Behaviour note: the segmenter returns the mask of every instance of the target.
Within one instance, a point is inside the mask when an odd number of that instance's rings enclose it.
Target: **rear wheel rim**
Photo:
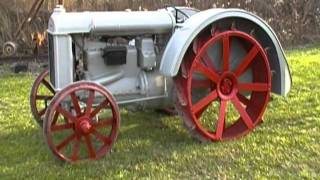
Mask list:
[[[213,140],[225,140],[238,138],[248,133],[258,125],[261,121],[270,97],[271,85],[271,73],[266,53],[259,43],[259,42],[247,34],[236,30],[216,34],[212,37],[208,37],[207,41],[198,49],[195,56],[189,66],[187,78],[187,82],[183,85],[186,89],[185,93],[188,103],[187,110],[189,118],[195,126],[197,130],[206,138]],[[246,50],[246,54],[242,59],[241,63],[233,69],[231,69],[231,44],[235,39],[239,40]],[[208,56],[208,49],[220,43],[222,48],[221,67],[216,67],[212,62],[212,58]],[[210,125],[215,127],[210,127],[203,122],[204,117],[203,113],[214,108],[218,115],[216,118],[211,117],[207,118]],[[195,101],[195,88],[209,89],[209,93]],[[240,77],[251,69],[252,82],[241,82]],[[229,114],[228,108],[231,104],[236,111],[238,118],[230,119],[226,119]],[[199,80],[199,73],[204,79]]]
[[[48,109],[44,123],[44,133],[46,141],[50,149],[57,158],[63,161],[72,163],[84,160],[96,160],[101,158],[110,152],[112,146],[116,140],[118,134],[120,123],[120,116],[118,107],[114,99],[110,93],[101,86],[94,83],[85,82],[81,82],[69,86],[58,93],[52,101]],[[87,93],[86,100],[79,99],[79,94],[84,92]],[[64,108],[63,103],[68,101],[70,102],[70,108]],[[108,117],[103,117],[105,112],[109,112]]]

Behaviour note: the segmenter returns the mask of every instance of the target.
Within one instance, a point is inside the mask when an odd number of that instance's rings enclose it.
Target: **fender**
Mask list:
[[[257,16],[246,11],[238,9],[212,9],[200,12],[194,15],[187,20],[176,29],[167,46],[163,55],[160,67],[160,71],[164,76],[173,77],[177,75],[184,56],[186,52],[201,31],[209,26],[219,23],[222,24],[228,21],[235,21],[237,25],[241,26],[239,30],[249,33],[251,28],[254,28],[256,32],[255,38],[259,41],[264,48],[268,47],[268,57],[273,76],[272,77],[272,92],[273,92],[279,95],[286,96],[290,91],[292,83],[291,75],[283,49],[275,33],[267,23]]]

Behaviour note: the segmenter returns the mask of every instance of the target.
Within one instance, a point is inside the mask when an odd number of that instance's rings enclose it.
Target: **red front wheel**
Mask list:
[[[120,123],[120,118],[119,109],[112,95],[103,87],[94,83],[86,82],[81,82],[70,85],[55,95],[46,113],[44,124],[44,133],[45,139],[52,153],[61,160],[68,162],[75,162],[88,159],[95,160],[101,158],[110,152],[112,146],[116,140],[118,134]]]
[[[189,50],[184,60],[179,76],[175,78],[177,88],[180,99],[177,104],[177,108],[179,109],[188,128],[202,140],[225,140],[237,138],[247,134],[257,126],[261,121],[269,100],[271,88],[271,73],[267,56],[264,50],[256,39],[245,33],[237,30],[233,30],[220,33],[216,33],[205,40],[201,39],[203,43],[195,50]]]

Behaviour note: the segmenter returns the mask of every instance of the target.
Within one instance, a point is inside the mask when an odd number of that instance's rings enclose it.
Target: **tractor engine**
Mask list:
[[[49,22],[50,79],[54,87],[58,90],[73,82],[85,80],[95,82],[104,86],[114,95],[119,104],[129,104],[132,102],[145,104],[149,100],[153,100],[147,107],[153,107],[166,106],[168,102],[164,98],[171,96],[172,88],[172,80],[162,75],[159,70],[162,55],[169,40],[175,28],[177,22],[183,22],[186,16],[193,15],[199,11],[191,8],[184,8],[178,9],[183,14],[175,13],[175,9],[171,8],[148,12],[112,12],[78,13],[66,13],[62,6],[56,8]],[[63,23],[58,25],[54,22]]]
[[[127,37],[116,37],[100,36],[91,37],[73,36],[74,46],[74,80],[79,81],[83,80],[92,81],[107,87],[121,104],[129,104],[132,99],[135,102],[145,102],[145,100],[163,99],[163,98],[168,96],[167,84],[172,82],[159,73],[159,67],[162,53],[164,52],[165,43],[164,39],[169,37],[166,35],[146,35]],[[153,101],[153,106],[157,107],[161,104],[157,104]]]

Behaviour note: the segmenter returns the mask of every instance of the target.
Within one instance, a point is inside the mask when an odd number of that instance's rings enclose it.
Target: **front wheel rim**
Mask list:
[[[52,101],[48,109],[44,123],[44,133],[46,141],[50,149],[56,157],[63,161],[71,163],[78,162],[82,160],[96,160],[101,158],[110,152],[112,146],[117,139],[120,123],[120,116],[118,107],[111,94],[101,86],[94,83],[84,82],[72,84],[58,93]],[[82,101],[78,98],[79,92],[89,92],[86,101]],[[61,103],[68,99],[68,97],[71,105],[70,108],[64,108]],[[108,111],[111,117],[100,117],[102,111]],[[98,102],[96,107],[94,107],[98,94],[103,97],[101,101]],[[57,133],[65,133],[62,138],[59,137]]]

